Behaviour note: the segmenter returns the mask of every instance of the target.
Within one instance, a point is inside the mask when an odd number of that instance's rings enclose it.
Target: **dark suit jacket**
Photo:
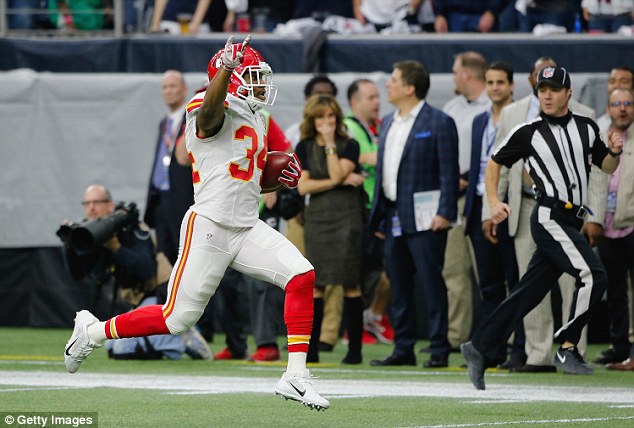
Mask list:
[[[437,214],[451,221],[457,219],[457,203],[459,184],[458,139],[455,123],[451,117],[439,110],[425,103],[417,116],[404,148],[397,177],[397,196],[396,205],[403,233],[416,233],[413,198],[415,192],[441,189],[441,194]],[[382,231],[388,202],[383,192],[382,179],[386,138],[394,117],[390,114],[383,119],[379,140],[378,157],[376,172],[376,185],[369,222],[371,231]]]
[[[176,222],[176,230],[180,230],[180,224],[183,217],[189,208],[194,202],[193,193],[192,174],[191,167],[178,164],[174,150],[172,154],[171,160],[168,172],[169,176],[170,188],[168,195],[172,209],[170,211],[170,222]],[[160,122],[159,131],[151,175],[150,176],[147,201],[144,222],[151,227],[155,227],[155,212],[158,206],[159,192],[153,185],[152,180],[154,169],[156,165],[155,160],[161,144],[163,144],[162,138],[166,117]],[[176,136],[177,141],[183,135],[185,128],[185,118],[183,117],[181,128]],[[180,144],[184,144],[183,140]]]
[[[468,179],[468,185],[466,193],[465,207],[463,212],[466,219],[465,234],[468,234],[471,227],[480,227],[480,224],[476,225],[470,220],[476,194],[476,188],[480,172],[480,160],[482,148],[482,142],[484,133],[488,123],[490,112],[486,111],[476,116],[473,121],[472,132],[471,158]]]

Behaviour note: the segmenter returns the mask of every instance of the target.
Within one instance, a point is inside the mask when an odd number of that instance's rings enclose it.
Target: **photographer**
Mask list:
[[[104,185],[94,184],[86,189],[82,203],[86,219],[79,223],[64,223],[57,233],[64,243],[68,267],[73,278],[77,280],[82,279],[96,284],[97,288],[95,307],[100,302],[103,286],[113,284],[114,288],[110,312],[114,315],[127,311],[133,307],[163,303],[167,293],[165,281],[157,287],[157,260],[155,254],[155,247],[149,232],[138,222],[138,211],[133,203],[126,205],[121,203],[115,206],[109,191]],[[184,352],[194,359],[212,360],[213,356],[206,342],[194,328],[180,336],[160,335],[143,338],[132,338],[119,341],[109,341],[106,345],[110,357],[116,359],[160,359],[164,356],[169,359],[179,359]],[[124,307],[116,305],[118,290],[125,303]]]
[[[99,246],[100,234],[94,231],[105,232],[109,230],[103,227],[93,228],[89,225],[106,225],[107,220],[114,218],[115,206],[109,191],[104,185],[93,184],[86,189],[82,202],[86,219],[78,224],[64,224],[58,233],[65,245],[68,269],[75,280],[86,278],[97,285],[98,294],[95,298],[100,299],[101,289],[114,278],[115,288],[147,291],[154,286],[157,267],[154,248],[149,232],[141,229],[138,220],[138,212],[133,204],[126,207],[117,207],[118,218],[123,217],[126,221],[116,227],[112,235],[105,237],[105,242]],[[85,229],[81,232],[91,231],[85,234],[94,242],[94,248],[86,243],[86,238],[80,241],[76,239],[78,229]],[[112,310],[116,301],[114,294]],[[99,223],[89,221],[101,219]]]

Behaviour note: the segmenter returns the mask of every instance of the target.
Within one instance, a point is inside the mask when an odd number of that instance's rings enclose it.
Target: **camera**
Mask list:
[[[55,234],[67,245],[78,253],[83,254],[93,251],[105,243],[116,234],[129,227],[133,227],[138,225],[139,212],[135,203],[126,204],[121,202],[116,205],[113,214],[107,217],[89,220],[84,220],[78,223],[74,223],[62,225]]]

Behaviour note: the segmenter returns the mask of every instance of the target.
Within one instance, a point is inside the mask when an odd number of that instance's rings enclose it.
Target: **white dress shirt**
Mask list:
[[[393,115],[393,120],[387,134],[383,163],[382,185],[385,196],[392,201],[396,201],[397,195],[397,177],[403,151],[407,140],[416,118],[423,106],[425,101],[421,100],[406,116],[400,116],[397,109]]]

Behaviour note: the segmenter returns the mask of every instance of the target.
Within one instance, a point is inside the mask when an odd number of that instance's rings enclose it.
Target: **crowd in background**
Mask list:
[[[223,0],[122,0],[124,32],[169,33],[173,34],[215,32],[272,32],[283,34],[316,22],[329,32],[351,33],[472,32],[532,32],[539,34],[574,32],[630,34],[634,9],[634,1],[628,0],[361,0]],[[8,30],[63,30],[67,32],[108,30],[114,26],[113,0],[8,0]]]

